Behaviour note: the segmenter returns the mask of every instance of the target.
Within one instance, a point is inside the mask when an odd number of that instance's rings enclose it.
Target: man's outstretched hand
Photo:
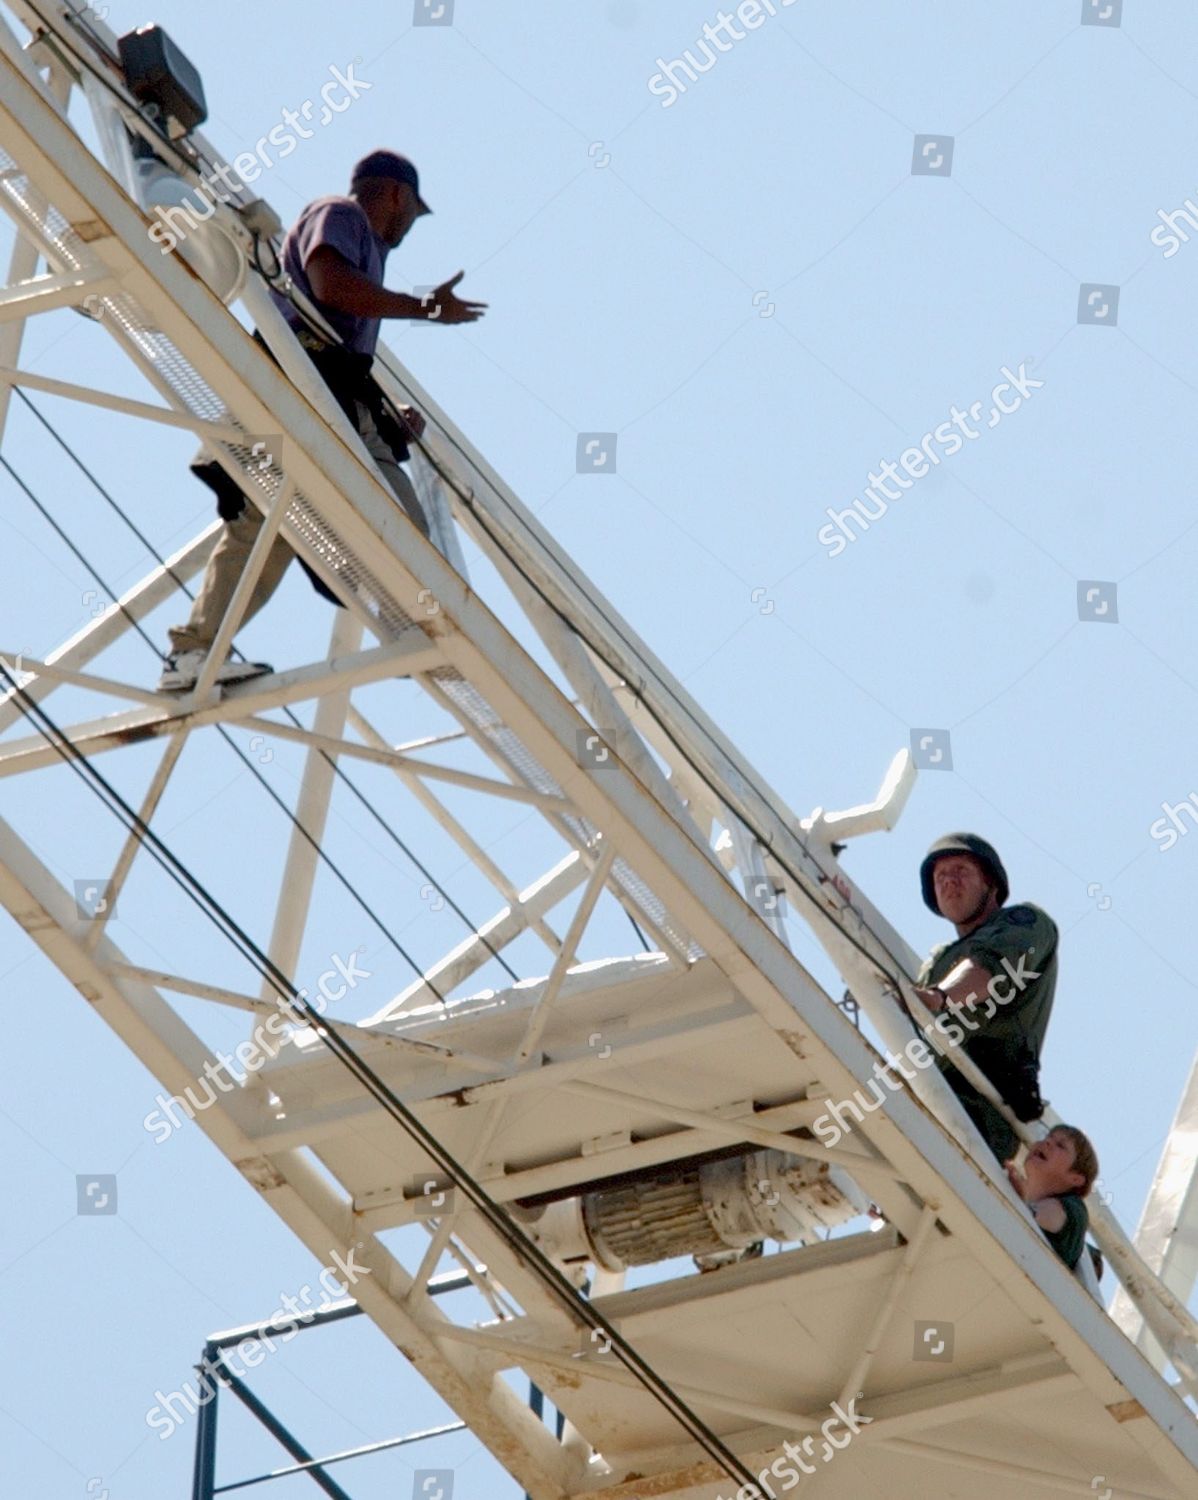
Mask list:
[[[477,321],[486,311],[488,304],[460,299],[454,290],[466,274],[460,270],[456,275],[431,291],[425,296],[426,320],[439,321],[448,324],[461,324]]]

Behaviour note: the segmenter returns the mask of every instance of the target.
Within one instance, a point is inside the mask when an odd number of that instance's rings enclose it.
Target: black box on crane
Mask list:
[[[190,133],[208,117],[202,82],[197,70],[160,25],[151,23],[119,38],[118,47],[127,85],[139,102],[157,106],[161,113],[161,123],[164,131],[168,120],[175,121],[182,134]]]

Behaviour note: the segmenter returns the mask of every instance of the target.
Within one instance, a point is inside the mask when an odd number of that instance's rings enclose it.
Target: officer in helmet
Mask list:
[[[918,975],[917,994],[936,1015],[936,1028],[952,1053],[959,1046],[991,1081],[1018,1120],[1038,1119],[1044,1108],[1039,1091],[1040,1055],[1052,1005],[1057,976],[1058,928],[1045,911],[1029,903],[1008,906],[1009,882],[1000,858],[989,843],[972,833],[952,833],[934,842],[921,866],[922,897],[930,909],[955,925],[956,938],[934,949]],[[976,1091],[947,1058],[938,1056],[937,1065],[1001,1163],[1015,1156],[1019,1142],[1008,1121]]]

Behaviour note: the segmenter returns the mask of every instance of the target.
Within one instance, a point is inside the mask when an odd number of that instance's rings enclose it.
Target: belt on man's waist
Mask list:
[[[324,380],[351,422],[357,424],[356,406],[359,402],[369,410],[380,432],[393,451],[398,462],[405,462],[409,456],[405,430],[397,423],[388,409],[384,393],[372,376],[373,355],[348,350],[329,342],[312,330],[302,327],[294,330],[301,345],[309,354]]]
[[[295,329],[297,338],[305,349],[311,352],[322,352],[337,347],[315,332],[306,328]]]

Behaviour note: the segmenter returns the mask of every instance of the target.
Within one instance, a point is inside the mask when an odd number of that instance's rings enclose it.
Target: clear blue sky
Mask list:
[[[1198,797],[1194,612],[1198,243],[1151,242],[1158,216],[1197,196],[1198,88],[1184,66],[1198,46],[1198,13],[1176,0],[1124,0],[1121,25],[1079,25],[1083,0],[926,0],[917,17],[885,0],[800,0],[743,37],[668,108],[648,83],[718,12],[693,0],[458,0],[452,26],[410,26],[409,1],[347,6],[111,1],[111,26],[161,20],[205,76],[212,140],[231,160],[351,62],[371,89],[261,181],[285,222],[311,197],[342,189],[354,158],[383,143],[411,154],[435,211],[390,259],[389,284],[406,289],[466,269],[465,292],[492,305],[472,330],[401,329],[391,345],[798,813],[864,801],[913,729],[950,733],[952,768],[923,773],[898,832],[851,848],[844,865],[921,951],[946,933],[920,904],[915,869],[925,845],[946,828],[976,828],[1002,849],[1017,897],[1042,903],[1063,929],[1062,976],[1046,1054],[1046,1094],[1095,1136],[1115,1211],[1133,1227],[1194,1053],[1196,835],[1162,838],[1162,806]],[[143,1421],[157,1391],[180,1387],[207,1333],[264,1316],[319,1268],[193,1125],[157,1146],[141,1125],[159,1086],[7,919],[0,929],[7,1049],[0,1071],[0,1139],[11,1174],[0,1259],[8,1354],[0,1378],[0,1465],[5,1493],[54,1500],[160,1500],[189,1484],[193,1427],[161,1442]],[[253,1383],[319,1452],[450,1420],[379,1334],[365,1325],[307,1334],[265,1365]],[[224,746],[196,739],[162,807],[162,830],[264,941],[285,830]],[[43,398],[46,409],[161,548],[178,546],[208,519],[185,440]],[[2,649],[46,652],[88,620],[94,584],[4,475]],[[2,448],[118,588],[143,575],[150,561],[26,415],[15,412]],[[419,897],[422,880],[351,801],[338,800],[329,840],[422,963],[457,942],[462,929]],[[65,881],[104,873],[119,847],[114,829],[54,772],[0,788],[0,807]],[[944,459],[836,556],[818,534],[879,469],[978,401],[981,435]],[[112,934],[136,958],[212,973],[212,938],[193,915],[138,877]],[[356,1498],[407,1495],[415,1467],[455,1467],[461,1500],[513,1490],[470,1436],[346,1467],[341,1480]],[[344,1016],[367,1014],[409,980],[394,950],[324,881],[303,972],[363,945],[373,978]],[[38,371],[145,394],[97,330],[65,311],[30,329],[23,361]],[[247,650],[287,666],[322,652],[330,617],[298,575],[242,637]],[[400,830],[476,917],[497,903],[408,804]],[[492,852],[526,879],[552,852],[518,813],[488,812]],[[222,1430],[222,1483],[271,1467],[278,1452],[238,1414]],[[403,685],[371,697],[396,739],[442,722]],[[117,1215],[77,1217],[75,1175],[116,1173]],[[1043,385],[989,429],[990,390],[1021,363]],[[617,432],[615,474],[576,473],[579,432]],[[160,752],[124,751],[104,765],[124,791],[138,792]],[[213,1043],[234,1044],[246,1028],[195,1003],[180,1009]],[[1078,582],[1118,586],[1105,618],[1079,620]],[[627,925],[603,921],[588,938],[588,957],[632,945]],[[142,682],[157,668],[133,641],[104,663]],[[293,797],[299,760],[281,746],[263,772]],[[1083,285],[1120,289],[1093,302],[1106,319],[1079,325]],[[50,701],[66,717],[98,709],[64,693]],[[797,949],[830,982],[810,937],[796,929]],[[287,1480],[271,1496],[316,1492]]]

